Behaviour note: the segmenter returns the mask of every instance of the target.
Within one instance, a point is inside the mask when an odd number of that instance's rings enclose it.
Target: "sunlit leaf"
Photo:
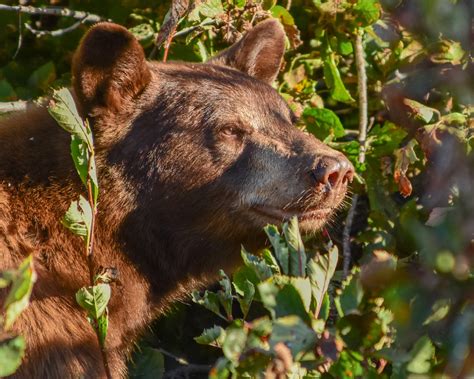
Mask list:
[[[6,377],[15,373],[20,365],[25,352],[26,345],[25,340],[22,336],[15,336],[13,337],[7,338],[0,340],[0,377]]]
[[[308,276],[311,280],[313,292],[313,296],[317,302],[317,306],[315,314],[316,318],[318,316],[323,302],[325,293],[327,292],[330,281],[336,269],[338,258],[338,250],[335,245],[329,249],[328,254],[323,255],[319,254],[314,259],[310,259],[308,263]]]
[[[289,347],[294,358],[298,360],[300,354],[311,349],[314,345],[316,341],[316,333],[310,328],[306,324],[302,319],[294,315],[290,315],[285,317],[281,317],[275,320],[270,340],[270,344],[273,349],[275,345],[282,342]]]
[[[37,277],[37,275],[34,269],[33,260],[33,256],[31,255],[21,263],[18,269],[14,271],[11,277],[11,286],[2,307],[5,311],[4,329],[9,331],[12,327],[14,322],[27,307],[28,306],[32,290]]]
[[[298,220],[296,216],[293,216],[289,221],[284,223],[282,227],[286,242],[288,247],[289,253],[289,260],[290,268],[289,273],[293,276],[306,276],[306,263],[307,259],[301,235],[299,231]]]
[[[92,319],[97,320],[103,315],[105,311],[111,295],[111,290],[109,284],[102,283],[94,286],[84,287],[78,290],[76,294],[76,300],[79,305],[85,310]],[[104,326],[106,325],[106,320],[103,320]]]
[[[214,346],[221,346],[226,336],[226,332],[222,327],[218,326],[211,327],[213,328],[206,329],[202,332],[200,336],[193,338],[197,343],[202,344]]]
[[[345,136],[345,131],[343,126],[338,117],[334,112],[329,109],[323,108],[306,108],[303,113],[304,118],[307,121],[306,126],[307,130],[318,138],[322,140],[326,139],[330,135],[334,136],[335,138],[339,138]]]

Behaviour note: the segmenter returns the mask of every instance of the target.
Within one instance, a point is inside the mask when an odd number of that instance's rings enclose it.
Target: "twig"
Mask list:
[[[185,36],[202,27],[212,25],[217,25],[218,21],[219,20],[213,19],[209,19],[197,25],[186,28],[174,34],[174,38],[179,37]]]
[[[166,40],[164,47],[164,53],[162,61],[165,62],[167,61],[169,50],[171,43],[176,31],[176,25],[171,31],[169,35]]]
[[[25,28],[27,29],[34,34],[37,38],[47,35],[54,37],[58,37],[68,33],[76,29],[85,22],[85,18],[76,22],[70,26],[62,29],[52,30],[53,31],[43,30],[39,30],[32,27],[29,24],[25,23]]]
[[[191,378],[193,374],[206,374],[210,372],[211,366],[205,365],[190,364],[185,366],[174,369],[167,372],[163,375],[163,379],[167,379],[186,378]]]
[[[12,60],[15,60],[21,48],[23,39],[22,30],[22,21],[21,12],[18,12],[18,34],[19,32],[18,39],[17,48],[12,58]]]
[[[366,63],[364,53],[362,40],[364,31],[361,29],[356,33],[355,48],[355,59],[357,71],[358,89],[359,117],[359,141],[360,147],[358,160],[360,164],[365,162],[366,145],[368,115],[367,106],[367,86]]]
[[[217,25],[218,21],[218,20],[214,19],[210,19],[205,21],[200,24],[185,28],[180,31],[175,33],[172,38],[182,37],[187,35],[203,27],[213,25]],[[149,59],[153,59],[158,51],[159,47],[155,45],[152,50],[148,57]]]
[[[157,348],[156,350],[157,350],[163,354],[164,355],[169,357],[173,359],[180,364],[185,365],[189,365],[189,363],[186,359],[175,355],[161,348]]]
[[[355,43],[355,61],[357,70],[358,90],[359,118],[359,151],[358,162],[362,165],[365,161],[366,147],[368,114],[367,105],[367,85],[366,64],[363,47],[363,37],[364,31],[363,29],[359,29],[356,34]],[[352,199],[352,203],[346,218],[343,233],[343,276],[346,277],[348,275],[351,261],[351,257],[350,234],[359,196],[355,194]]]
[[[32,102],[22,101],[16,101],[14,102],[0,102],[0,114],[8,113],[12,112],[25,111],[31,106],[34,104]]]
[[[42,8],[30,6],[21,6],[23,5],[12,6],[0,4],[0,11],[13,11],[27,14],[40,15],[47,15],[67,17],[75,18],[84,22],[96,23],[105,20],[105,19],[97,15],[82,11],[77,11],[66,8]]]
[[[351,257],[350,234],[357,204],[358,199],[358,195],[354,194],[352,198],[351,206],[349,210],[346,218],[344,227],[343,232],[343,274],[344,278],[347,277],[350,267]]]

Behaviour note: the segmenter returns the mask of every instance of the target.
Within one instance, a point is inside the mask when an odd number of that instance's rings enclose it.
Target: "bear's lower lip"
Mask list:
[[[303,210],[285,210],[285,209],[268,206],[260,205],[254,205],[251,209],[258,214],[266,217],[276,221],[282,221],[287,220],[293,216],[297,216],[300,222],[308,220],[326,220],[332,211],[332,208],[323,208]]]

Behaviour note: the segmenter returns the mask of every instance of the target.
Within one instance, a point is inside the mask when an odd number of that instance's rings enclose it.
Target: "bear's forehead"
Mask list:
[[[179,99],[183,102],[192,103],[192,107],[204,108],[218,112],[219,116],[232,118],[238,116],[242,122],[251,123],[257,128],[262,128],[267,122],[286,123],[292,120],[292,113],[287,104],[279,94],[271,86],[235,69],[206,63],[181,63],[171,62],[166,64],[160,63],[153,63],[151,67],[153,74],[153,84],[159,97],[163,99],[163,95],[171,101]]]

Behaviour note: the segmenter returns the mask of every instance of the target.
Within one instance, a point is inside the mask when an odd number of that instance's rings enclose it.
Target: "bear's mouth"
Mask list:
[[[297,216],[299,222],[317,220],[324,221],[328,219],[333,210],[332,208],[319,208],[297,209],[287,209],[281,208],[265,205],[255,205],[250,209],[259,215],[271,220],[274,222],[280,222],[285,221],[289,219],[294,216]]]

